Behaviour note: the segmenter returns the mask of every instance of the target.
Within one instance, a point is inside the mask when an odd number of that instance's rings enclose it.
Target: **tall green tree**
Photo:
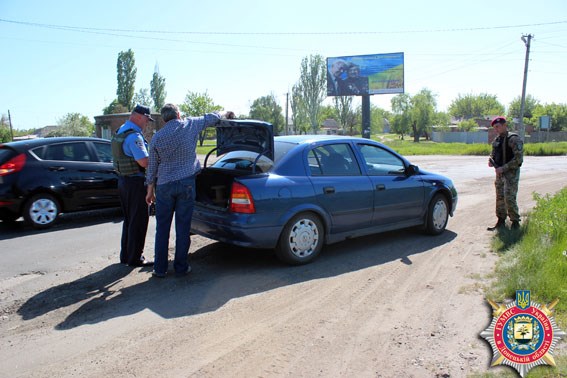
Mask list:
[[[411,128],[411,97],[407,94],[403,93],[395,96],[391,99],[391,105],[392,111],[394,115],[391,122],[391,127],[393,132],[400,135],[401,139],[404,140],[404,136],[410,132]]]
[[[326,97],[326,64],[324,58],[320,55],[311,55],[308,57],[304,57],[301,61],[299,82],[297,84],[302,95],[303,101],[306,111],[313,133],[317,133],[319,129],[319,114],[322,103]]]
[[[122,51],[118,54],[117,65],[117,98],[118,102],[130,110],[134,107],[133,100],[135,89],[135,83],[137,71],[135,64],[134,52],[130,49],[127,51]]]
[[[436,103],[435,95],[429,89],[423,89],[411,98],[411,121],[414,137],[414,142],[419,142],[420,135],[425,135],[428,140],[435,119]]]
[[[85,116],[78,113],[69,113],[58,121],[58,128],[47,135],[47,137],[66,136],[92,136],[94,133],[94,124]]]
[[[277,102],[273,93],[259,98],[253,101],[250,110],[250,118],[269,122],[273,125],[275,133],[277,134],[285,132],[285,126],[284,128],[285,120],[282,111],[282,107]]]
[[[370,110],[371,116],[371,133],[375,134],[384,132],[384,125],[388,120],[391,116],[389,112],[377,106],[371,104]]]
[[[149,94],[149,90],[146,88],[141,88],[134,96],[133,100],[133,104],[138,104],[147,106],[151,108],[152,108],[152,99]]]
[[[202,93],[194,92],[189,91],[186,96],[183,104],[179,105],[180,110],[185,117],[190,116],[203,116],[204,114],[222,110],[224,107],[214,104],[213,99],[209,96],[207,92]],[[200,132],[199,139],[200,145],[202,146],[207,135],[207,129]]]
[[[307,113],[307,109],[298,83],[292,87],[290,99],[291,120],[293,127],[293,132],[296,134],[306,134],[309,129],[309,121]]]
[[[155,112],[156,110],[158,113],[165,104],[165,101],[167,93],[165,90],[165,79],[157,71],[154,72],[152,80],[150,84],[151,92],[151,96],[153,100]]]
[[[504,114],[504,106],[498,101],[496,96],[487,94],[473,95],[474,94],[463,95],[459,94],[457,98],[450,104],[448,110],[451,116],[460,119],[483,118],[492,115],[500,115]]]

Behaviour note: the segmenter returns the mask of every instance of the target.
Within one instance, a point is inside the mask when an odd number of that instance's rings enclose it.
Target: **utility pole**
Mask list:
[[[10,130],[11,137],[11,141],[15,140],[14,139],[12,123],[11,119],[10,110],[8,110],[8,115]]]
[[[289,99],[289,92],[287,92],[286,95],[286,104],[285,121],[285,126],[284,128],[286,136],[288,133],[289,135],[288,124],[288,117]]]
[[[523,121],[525,106],[526,89],[527,79],[528,67],[530,48],[531,39],[533,38],[533,35],[530,34],[526,35],[522,35],[521,39],[526,46],[525,64],[524,69],[523,86],[522,91],[521,104],[519,124],[519,134],[522,141],[526,140],[525,139],[525,129]]]

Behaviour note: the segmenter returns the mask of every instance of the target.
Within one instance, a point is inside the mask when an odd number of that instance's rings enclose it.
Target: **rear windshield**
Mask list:
[[[233,151],[219,157],[212,165],[212,167],[217,168],[233,170],[238,170],[252,172],[253,168],[254,162],[258,157],[258,153],[247,151]],[[255,171],[257,173],[262,173],[267,172],[280,160],[296,145],[295,143],[281,142],[275,141],[274,148],[275,163],[265,156],[261,156],[258,160]]]

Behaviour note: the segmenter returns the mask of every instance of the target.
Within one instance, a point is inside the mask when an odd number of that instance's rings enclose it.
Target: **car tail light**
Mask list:
[[[24,166],[26,161],[26,157],[25,153],[22,153],[9,160],[0,166],[0,176],[4,176],[21,171]]]
[[[255,208],[253,199],[249,190],[247,187],[241,184],[234,182],[232,186],[230,198],[230,206],[229,208],[231,212],[242,213],[246,213],[250,214],[255,213]]]

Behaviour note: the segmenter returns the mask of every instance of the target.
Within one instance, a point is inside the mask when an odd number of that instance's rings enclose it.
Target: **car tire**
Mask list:
[[[37,194],[30,198],[26,203],[23,216],[26,223],[37,229],[43,229],[51,227],[55,223],[59,216],[60,208],[58,201],[50,194],[43,193],[41,194]]]
[[[440,194],[436,194],[433,198],[429,205],[427,216],[426,232],[431,235],[438,235],[444,232],[448,222],[449,210],[449,204],[447,199],[444,195]]]
[[[300,265],[309,263],[317,257],[321,251],[324,243],[324,229],[321,221],[318,216],[312,213],[302,213],[293,217],[285,226],[279,240],[276,250],[276,254],[279,259],[284,262],[293,265]]]

